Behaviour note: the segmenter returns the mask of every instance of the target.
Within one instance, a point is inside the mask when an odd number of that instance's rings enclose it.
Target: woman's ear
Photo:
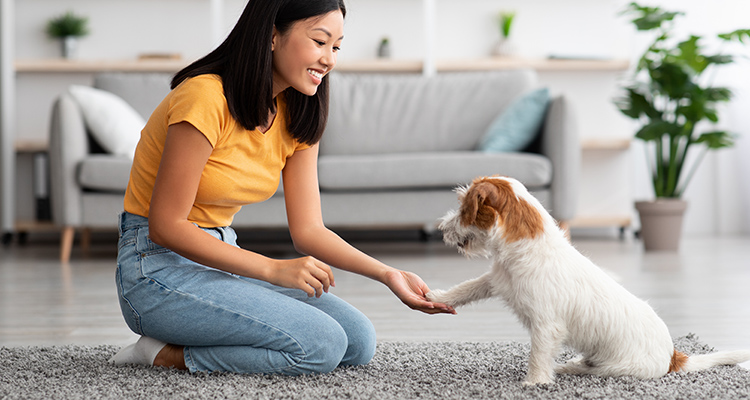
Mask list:
[[[273,52],[275,49],[277,38],[279,37],[279,33],[275,26],[274,26],[272,34],[272,38],[271,49]]]

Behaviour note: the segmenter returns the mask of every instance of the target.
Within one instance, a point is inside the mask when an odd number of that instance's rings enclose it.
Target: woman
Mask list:
[[[111,360],[117,364],[135,363],[201,371],[299,374],[328,372],[340,365],[357,365],[369,362],[375,350],[375,334],[371,322],[360,312],[327,291],[336,284],[329,264],[383,282],[409,307],[428,313],[454,313],[453,308],[427,301],[424,295],[430,290],[417,275],[394,269],[356,250],[323,225],[317,177],[318,142],[325,127],[328,109],[327,75],[334,66],[343,35],[343,22],[346,10],[342,0],[251,0],[231,33],[219,48],[174,75],[172,90],[150,117],[138,144],[120,222],[117,281],[121,307],[128,326],[142,338],[122,350]],[[265,200],[275,193],[280,173],[283,177],[288,226],[296,249],[307,257],[277,260],[239,248],[230,221],[242,205]]]

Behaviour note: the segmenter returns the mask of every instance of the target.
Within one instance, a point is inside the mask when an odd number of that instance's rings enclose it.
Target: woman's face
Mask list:
[[[337,10],[324,15],[301,20],[294,23],[283,35],[274,28],[272,45],[273,53],[273,83],[274,97],[287,88],[292,87],[298,91],[309,96],[315,95],[323,77],[332,70],[336,63],[337,53],[343,39],[343,29],[344,19],[342,13]]]

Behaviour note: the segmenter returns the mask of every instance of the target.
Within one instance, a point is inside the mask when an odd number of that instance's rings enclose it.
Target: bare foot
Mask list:
[[[184,346],[178,346],[170,344],[166,344],[157,355],[153,363],[154,366],[158,366],[171,368],[175,368],[181,370],[187,370],[184,359]]]

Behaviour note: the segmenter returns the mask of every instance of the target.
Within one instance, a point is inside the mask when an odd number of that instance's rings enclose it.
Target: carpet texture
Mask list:
[[[554,384],[528,388],[521,385],[525,374],[529,345],[518,343],[478,343],[456,342],[416,343],[380,342],[374,360],[367,366],[340,368],[327,375],[295,377],[217,373],[211,374],[190,374],[182,371],[136,366],[115,367],[106,362],[119,348],[113,346],[76,346],[0,348],[0,399],[274,399],[570,399],[737,399],[750,398],[750,371],[737,366],[723,366],[696,373],[670,374],[659,379],[641,380],[627,377],[603,378],[592,376],[558,376]],[[694,334],[675,339],[676,348],[688,354],[700,354],[714,351],[708,346],[701,343]],[[558,361],[572,358],[572,352],[565,351]]]

